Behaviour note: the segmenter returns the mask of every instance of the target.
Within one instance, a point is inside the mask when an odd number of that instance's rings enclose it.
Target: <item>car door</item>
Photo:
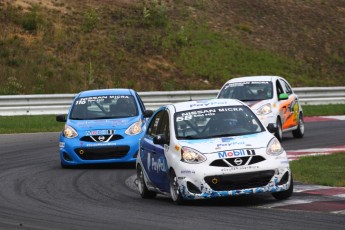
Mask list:
[[[284,93],[288,95],[288,99],[286,100],[281,101],[280,108],[281,108],[282,126],[283,130],[288,129],[294,127],[298,125],[298,119],[299,109],[298,100],[296,96],[293,92],[290,86],[285,80],[281,79],[278,80]]]
[[[152,184],[157,188],[163,191],[169,191],[168,171],[166,159],[164,153],[164,145],[153,144],[153,138],[159,134],[162,134],[169,126],[168,121],[167,112],[163,109],[157,112],[156,112],[154,116],[150,121],[148,125],[147,131],[141,141],[140,152],[140,156],[142,160],[142,164]]]
[[[288,94],[289,97],[287,101],[288,101],[287,116],[283,125],[283,129],[286,129],[297,126],[298,125],[299,111],[299,104],[297,95],[293,93],[293,92],[290,85],[284,80],[282,79],[280,79],[280,81],[283,87],[285,93]]]

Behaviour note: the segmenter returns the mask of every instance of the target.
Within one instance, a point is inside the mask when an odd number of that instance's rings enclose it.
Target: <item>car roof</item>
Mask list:
[[[243,82],[258,81],[274,81],[276,79],[282,79],[282,77],[276,76],[246,76],[248,77],[243,77],[233,78],[226,82],[226,84],[229,83]]]
[[[85,97],[96,96],[113,95],[133,95],[134,91],[135,90],[130,89],[118,88],[114,89],[100,89],[83,91],[79,93],[78,97]]]
[[[240,106],[245,105],[244,103],[236,99],[206,99],[208,100],[203,100],[191,101],[181,102],[169,105],[166,107],[174,107],[176,112],[192,110],[196,109],[200,109],[214,107],[233,106]]]

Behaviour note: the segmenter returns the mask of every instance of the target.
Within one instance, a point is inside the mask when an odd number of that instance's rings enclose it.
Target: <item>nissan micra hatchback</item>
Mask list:
[[[275,134],[276,137],[281,141],[283,137],[283,133],[292,131],[293,136],[296,138],[303,138],[305,130],[303,119],[303,111],[297,95],[295,94],[290,85],[284,78],[277,76],[254,76],[252,77],[246,77],[234,78],[225,83],[219,92],[217,98],[231,98],[240,100],[246,103],[254,112],[266,127],[269,123],[275,123],[277,127]]]
[[[134,90],[128,89],[104,89],[102,90],[93,90],[81,92],[76,96],[68,113],[67,117],[64,115],[57,115],[56,120],[66,123],[60,135],[60,140],[59,144],[61,164],[62,168],[83,164],[107,163],[126,162],[135,162],[138,150],[139,139],[145,134],[146,117],[151,116],[153,112],[146,109],[140,97]]]
[[[247,105],[237,100],[231,99],[214,99],[210,100],[182,102],[161,107],[154,114],[150,120],[145,134],[140,142],[140,148],[136,166],[137,172],[138,189],[142,198],[154,198],[157,193],[165,194],[171,197],[174,202],[178,204],[186,200],[202,199],[268,192],[278,199],[285,199],[291,196],[293,191],[293,181],[287,156],[279,141],[265,128],[257,117]],[[271,124],[268,129],[274,129],[275,125]]]

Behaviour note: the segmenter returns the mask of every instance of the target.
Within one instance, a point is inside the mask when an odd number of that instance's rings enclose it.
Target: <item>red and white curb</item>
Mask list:
[[[290,161],[293,160],[297,160],[301,157],[306,156],[325,155],[328,155],[334,153],[340,152],[344,152],[345,154],[345,146],[336,146],[338,147],[324,148],[316,148],[297,150],[288,150],[287,152],[288,158]]]
[[[276,208],[290,210],[310,211],[319,212],[324,212],[336,214],[345,214],[345,187],[334,187],[311,185],[295,185],[294,192],[293,196],[285,201],[277,202],[261,206],[259,207],[266,208]]]
[[[345,115],[340,115],[338,116],[318,116],[304,117],[304,122],[315,122],[324,121],[341,120],[345,120]]]

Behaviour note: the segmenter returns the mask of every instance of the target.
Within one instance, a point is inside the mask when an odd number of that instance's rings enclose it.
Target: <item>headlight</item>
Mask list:
[[[272,112],[272,108],[270,103],[269,103],[267,104],[266,104],[258,108],[257,113],[257,115],[264,115]]]
[[[128,135],[135,135],[139,134],[142,130],[142,122],[141,120],[139,121],[134,123],[124,132]]]
[[[269,155],[276,156],[282,154],[284,150],[279,141],[277,140],[279,139],[273,138],[269,143],[267,147],[267,154]]]
[[[74,138],[78,136],[78,134],[76,130],[70,126],[69,125],[65,125],[64,127],[63,134],[66,138]]]
[[[204,155],[197,151],[193,149],[186,147],[182,147],[181,150],[181,160],[187,163],[200,163],[205,161],[206,159],[206,157]]]

